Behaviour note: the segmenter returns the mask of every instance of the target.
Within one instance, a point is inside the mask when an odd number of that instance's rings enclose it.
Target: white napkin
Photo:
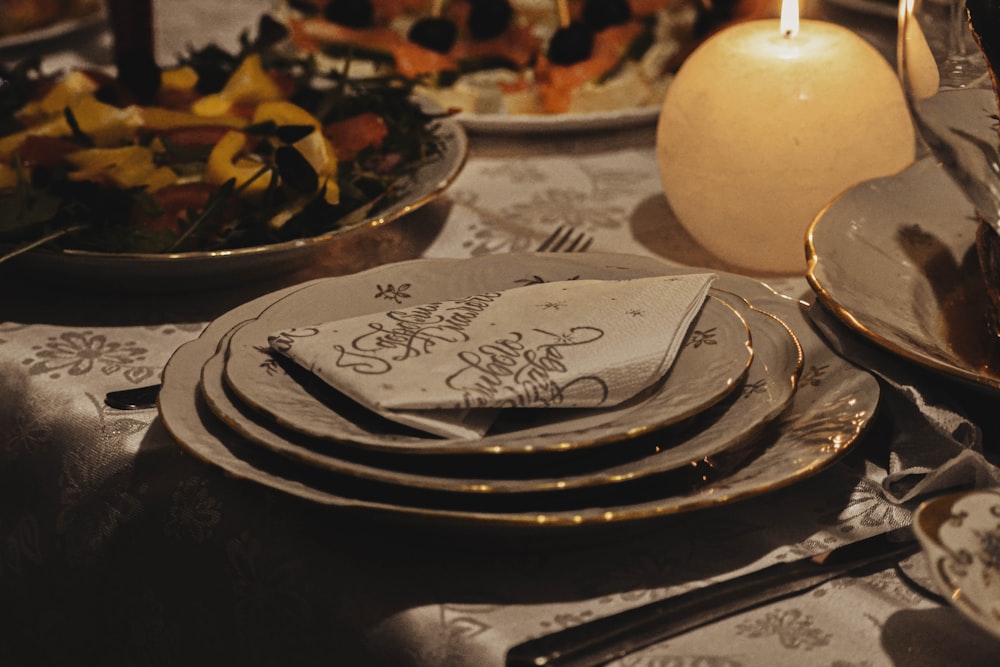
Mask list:
[[[273,333],[269,338],[270,346],[362,405],[390,419],[445,437],[469,437],[470,429],[484,434],[498,410],[513,407],[607,407],[619,404],[658,382],[672,366],[690,325],[700,311],[715,277],[712,273],[616,281],[582,280],[547,283],[430,303]],[[470,415],[470,420],[454,420],[455,412]],[[436,414],[451,415],[437,420]]]
[[[883,496],[893,503],[902,504],[919,501],[937,493],[958,488],[1000,485],[1000,468],[988,459],[984,452],[981,429],[964,413],[960,403],[963,392],[971,391],[878,348],[837,321],[817,302],[809,307],[808,313],[831,346],[842,356],[875,373],[883,383],[883,405],[899,428],[894,428],[888,447],[887,475],[881,481]]]

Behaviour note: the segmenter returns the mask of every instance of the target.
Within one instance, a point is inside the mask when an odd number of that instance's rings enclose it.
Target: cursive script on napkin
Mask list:
[[[602,407],[617,405],[659,381],[671,367],[690,324],[700,311],[715,276],[709,273],[615,281],[587,280],[547,283],[429,303],[276,332],[269,337],[271,347],[362,404],[391,418],[402,411],[501,409],[508,408]]]

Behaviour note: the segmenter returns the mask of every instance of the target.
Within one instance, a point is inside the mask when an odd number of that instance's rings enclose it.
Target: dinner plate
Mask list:
[[[941,594],[968,619],[996,637],[1000,637],[1000,490],[995,488],[949,494],[924,502],[917,510],[914,516],[913,528],[931,564],[930,571]]]
[[[807,277],[820,301],[843,322],[877,344],[913,362],[991,390],[1000,390],[1000,375],[990,367],[998,348],[987,332],[985,295],[975,252],[976,216],[973,208],[958,187],[933,159],[922,159],[898,175],[873,180],[854,187],[829,204],[814,221],[807,234],[809,262]]]
[[[197,389],[197,372],[190,378],[191,356],[207,360],[214,352],[221,337],[238,323],[255,317],[275,298],[291,292],[293,288],[249,302],[213,321],[200,337],[182,346],[166,366],[159,404],[162,423],[179,445],[199,460],[225,471],[228,475],[315,503],[360,513],[457,527],[524,530],[531,532],[625,524],[723,505],[774,491],[804,479],[833,464],[856,444],[873,415],[880,396],[876,379],[833,353],[810,327],[797,300],[783,297],[745,277],[721,274],[717,285],[756,301],[773,298],[766,306],[789,325],[801,342],[804,356],[803,373],[791,405],[755,444],[753,458],[720,477],[693,488],[661,487],[649,497],[630,501],[593,502],[548,511],[529,507],[495,510],[441,504],[438,499],[405,498],[353,484],[349,478],[310,474],[309,468],[242,440],[211,414]],[[690,269],[650,257],[582,253],[573,258],[583,265],[617,266],[636,275],[680,274]]]
[[[45,42],[62,38],[97,26],[103,23],[107,17],[107,9],[101,8],[100,10],[87,15],[60,20],[38,28],[12,34],[0,36],[0,51],[37,45]]]
[[[31,275],[66,279],[124,290],[153,291],[161,290],[178,291],[243,283],[296,270],[349,235],[370,233],[374,228],[398,219],[436,198],[453,182],[464,166],[468,152],[468,139],[460,124],[451,118],[442,118],[433,124],[434,135],[441,148],[440,152],[415,166],[413,173],[399,180],[385,197],[372,209],[347,226],[316,236],[267,245],[227,250],[156,254],[142,253],[103,253],[75,250],[29,252],[9,260],[7,264],[16,270],[30,271]]]
[[[389,310],[402,301],[412,305],[519,287],[537,280],[612,279],[624,277],[621,269],[552,258],[549,253],[484,256],[468,260],[428,260],[388,265],[362,273],[324,280],[278,300],[231,336],[225,367],[225,381],[241,402],[268,416],[278,424],[308,437],[323,438],[385,451],[404,450],[419,454],[530,453],[567,450],[606,444],[678,422],[720,401],[744,379],[753,355],[746,323],[732,305],[710,296],[690,328],[685,342],[666,377],[653,391],[607,409],[511,410],[516,419],[501,417],[486,436],[477,439],[432,437],[391,427],[384,419],[373,420],[308,373],[285,361],[268,347],[268,336],[282,330]]]
[[[518,476],[503,477],[504,469],[498,470],[493,457],[449,465],[437,461],[416,473],[414,457],[358,457],[357,453],[335,442],[317,441],[279,427],[233,399],[222,378],[228,338],[242,323],[223,336],[214,355],[205,360],[192,354],[189,363],[187,383],[201,365],[200,389],[211,412],[242,438],[297,461],[329,471],[392,484],[453,492],[478,493],[518,493],[555,491],[628,482],[703,462],[752,440],[785,409],[793,396],[802,361],[801,348],[788,327],[777,317],[733,294],[725,295],[737,307],[750,326],[754,343],[754,357],[746,380],[737,397],[707,411],[692,424],[631,439],[621,456],[609,457],[596,453],[581,462],[562,454],[541,464],[536,456],[530,463],[530,477]],[[607,465],[607,458],[625,458],[623,463]],[[482,470],[487,476],[471,476]]]

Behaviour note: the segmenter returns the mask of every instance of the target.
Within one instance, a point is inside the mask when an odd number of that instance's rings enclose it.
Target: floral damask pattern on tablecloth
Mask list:
[[[425,255],[431,257],[475,256],[502,252],[532,251],[559,226],[572,227],[596,238],[591,249],[622,252],[642,252],[642,247],[627,234],[630,217],[651,191],[659,191],[659,175],[650,169],[651,146],[649,151],[637,150],[618,154],[611,165],[602,153],[580,157],[561,156],[541,157],[530,162],[483,158],[468,165],[447,194],[456,206],[449,224],[454,226],[447,236],[438,238]],[[491,185],[488,189],[480,187],[485,181]]]
[[[7,326],[1,343],[8,358],[17,357],[28,375],[41,381],[68,382],[72,378],[79,378],[96,393],[156,382],[165,363],[175,348],[197,334],[204,325],[196,324],[188,327],[173,326],[129,328],[70,328],[39,325],[31,328],[30,332],[18,327]]]

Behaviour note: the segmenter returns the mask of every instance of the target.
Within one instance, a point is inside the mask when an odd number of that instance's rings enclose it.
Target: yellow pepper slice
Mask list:
[[[140,110],[144,127],[154,130],[160,130],[183,127],[214,126],[223,126],[238,129],[246,126],[248,122],[242,117],[225,115],[212,117],[160,107],[144,107]]]
[[[0,138],[0,160],[6,162],[9,158],[23,143],[30,135],[48,137],[61,137],[68,136],[73,132],[63,115],[22,131]]]
[[[68,154],[65,159],[78,168],[70,173],[70,178],[74,180],[85,180],[112,184],[121,188],[145,187],[147,191],[154,192],[177,181],[178,175],[167,167],[156,166],[152,149],[142,146],[126,146],[118,148],[105,148],[85,149]]]
[[[193,104],[191,110],[196,114],[204,116],[221,116],[229,113],[235,103],[255,103],[280,99],[283,95],[281,90],[264,69],[259,54],[249,54],[232,74],[220,92],[202,97]]]
[[[120,108],[100,102],[92,95],[85,95],[72,102],[69,106],[81,131],[92,139],[97,146],[116,146],[131,139],[143,122],[141,110],[138,106]]]
[[[26,103],[17,113],[19,120],[27,125],[34,125],[44,118],[49,118],[62,113],[64,109],[81,96],[86,95],[91,95],[97,91],[98,87],[94,80],[82,72],[78,71],[72,71],[55,84],[41,100]]]
[[[207,161],[204,180],[211,184],[220,185],[234,178],[238,187],[243,187],[242,196],[251,198],[260,196],[269,186],[273,177],[273,172],[262,175],[253,180],[263,166],[262,163],[239,156],[246,144],[247,138],[243,132],[231,131],[225,134],[212,150]]]
[[[92,139],[97,146],[116,146],[130,141],[143,122],[141,109],[136,106],[120,108],[100,102],[90,94],[85,94],[71,101],[68,106],[81,131]],[[6,159],[17,150],[29,135],[51,137],[70,137],[73,132],[64,115],[60,113],[25,130],[0,138],[0,158]]]
[[[165,89],[180,90],[192,90],[196,86],[198,79],[198,74],[191,66],[182,66],[162,70],[161,75],[161,87]]]
[[[306,110],[288,101],[272,101],[259,104],[253,116],[254,124],[272,120],[278,125],[297,125],[312,126],[315,131],[290,145],[302,154],[316,172],[321,186],[326,185],[324,199],[332,205],[339,202],[339,187],[337,183],[337,158],[335,150],[323,134],[320,122]]]

